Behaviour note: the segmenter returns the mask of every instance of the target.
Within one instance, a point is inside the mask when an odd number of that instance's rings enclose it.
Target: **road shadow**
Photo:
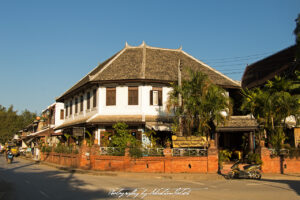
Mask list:
[[[32,200],[38,200],[49,199],[60,200],[65,199],[80,200],[84,199],[88,200],[97,199],[114,199],[109,195],[109,191],[104,190],[96,188],[92,185],[82,180],[80,180],[74,176],[74,172],[70,172],[41,168],[39,171],[38,163],[18,162],[20,163],[11,164],[8,166],[0,165],[0,185],[6,185],[6,187],[2,187],[1,192],[13,200],[21,200],[25,199]],[[33,165],[37,165],[36,167]]]
[[[299,194],[300,196],[300,180],[278,180],[262,178],[260,181],[276,183],[285,184],[289,186],[290,190],[292,190],[296,192],[298,196]],[[281,189],[285,189],[286,191],[286,188],[279,186],[272,185],[271,187],[279,188]]]

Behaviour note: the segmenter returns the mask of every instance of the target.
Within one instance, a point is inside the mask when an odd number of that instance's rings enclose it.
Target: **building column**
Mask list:
[[[253,132],[250,132],[249,135],[249,148],[250,152],[252,152],[253,154],[254,150],[254,145],[253,136]]]
[[[217,132],[215,132],[214,137],[216,149],[217,148],[219,147],[219,133]]]

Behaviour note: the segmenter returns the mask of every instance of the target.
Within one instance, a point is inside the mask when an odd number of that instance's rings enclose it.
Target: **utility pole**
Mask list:
[[[182,85],[182,81],[181,70],[182,70],[180,58],[178,61],[178,86],[181,90]],[[183,136],[183,130],[182,115],[180,115],[179,118],[179,131],[178,136]],[[179,107],[180,109],[182,106],[182,95],[179,93],[178,95]]]

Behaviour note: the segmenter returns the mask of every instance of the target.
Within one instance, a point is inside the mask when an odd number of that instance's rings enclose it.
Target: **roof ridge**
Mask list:
[[[155,47],[147,45],[145,41],[143,41],[141,45],[137,46],[133,46],[129,45],[126,41],[125,44],[125,48],[142,48],[146,47],[144,48],[155,49],[163,50],[172,51],[181,51],[182,49],[182,45],[177,49],[171,49],[167,48]]]
[[[213,68],[201,61],[190,55],[184,51],[181,50],[181,52],[187,56],[188,56],[205,67],[206,67],[211,70],[225,78],[237,85],[240,86],[242,85],[240,84],[236,81],[230,78],[217,70]]]
[[[146,48],[147,46],[145,42],[143,40],[142,47],[143,48],[142,51],[143,55],[142,59],[141,78],[145,79],[143,78],[145,78],[146,64]]]

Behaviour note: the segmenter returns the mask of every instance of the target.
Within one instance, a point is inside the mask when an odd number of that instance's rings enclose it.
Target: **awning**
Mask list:
[[[98,115],[96,116],[91,118],[86,121],[89,123],[108,123],[125,122],[138,122],[142,123],[143,121],[142,119],[142,115]]]
[[[24,140],[25,143],[29,143],[35,138],[33,137],[31,138],[30,139],[26,141]]]
[[[86,123],[88,119],[92,118],[94,116],[86,116],[84,117],[80,117],[73,119],[66,120],[64,123],[56,127],[55,130],[61,129],[64,128],[71,127],[77,125]]]
[[[53,136],[58,136],[63,135],[62,131],[60,129],[59,131],[55,131],[50,135]]]
[[[216,131],[219,132],[250,132],[254,131],[258,129],[258,124],[256,120],[252,117],[247,115],[248,116],[232,116],[223,124],[219,124],[218,126],[215,122],[216,128],[217,126]]]
[[[154,129],[156,131],[172,131],[171,127],[172,125],[171,123],[167,123],[151,122],[146,122],[145,126],[149,129],[151,130]]]

